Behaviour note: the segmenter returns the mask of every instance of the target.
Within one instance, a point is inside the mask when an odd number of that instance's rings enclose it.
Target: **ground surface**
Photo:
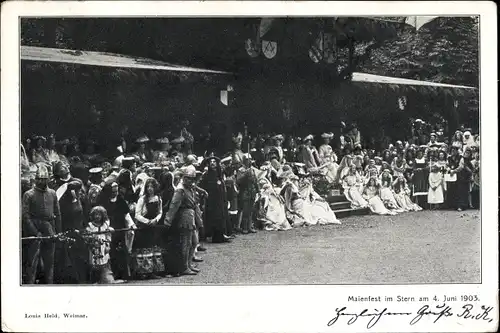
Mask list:
[[[394,284],[417,283],[480,283],[480,212],[475,210],[466,212],[446,211],[425,211],[413,213],[406,213],[391,217],[374,215],[349,217],[342,220],[343,225],[315,226],[279,232],[260,231],[256,234],[241,235],[230,244],[206,244],[208,251],[201,254],[205,261],[197,266],[202,270],[198,275],[147,281],[136,281],[130,283],[151,284]]]

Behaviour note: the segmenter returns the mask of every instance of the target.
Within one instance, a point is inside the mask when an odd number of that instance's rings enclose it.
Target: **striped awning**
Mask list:
[[[171,71],[197,73],[212,74],[232,74],[228,72],[205,69],[172,64],[145,58],[134,57],[118,54],[100,52],[63,49],[41,47],[29,46],[21,46],[21,60],[39,61],[97,66],[124,68],[146,69],[155,70]]]

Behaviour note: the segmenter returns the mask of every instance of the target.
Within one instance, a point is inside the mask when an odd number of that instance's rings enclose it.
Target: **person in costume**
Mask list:
[[[380,190],[379,194],[382,201],[387,208],[394,211],[399,212],[405,212],[398,204],[395,198],[395,194],[393,188],[393,178],[390,172],[392,171],[389,168],[385,168],[382,172],[379,178]]]
[[[61,231],[61,219],[59,203],[56,192],[48,187],[49,176],[47,168],[42,166],[37,169],[35,180],[35,186],[23,194],[22,202],[23,236],[52,236]],[[46,284],[53,284],[54,268],[55,245],[53,240],[30,240],[26,247],[26,261],[24,267],[27,284],[34,284],[36,280],[38,271],[40,256],[43,260],[44,276]]]
[[[386,208],[379,194],[380,193],[379,189],[379,185],[376,178],[372,177],[368,182],[368,183],[364,188],[363,193],[363,197],[366,201],[372,213],[383,215],[395,215],[398,213]]]
[[[424,201],[423,197],[427,198],[429,185],[428,178],[429,173],[428,164],[424,154],[426,147],[422,145],[418,151],[417,149],[414,166],[413,185],[413,195],[417,204],[420,203],[421,206]]]
[[[408,186],[406,179],[403,175],[399,175],[393,182],[393,186],[394,196],[399,207],[400,207],[405,211],[419,211],[423,209],[417,204],[412,202],[410,196],[411,192]]]
[[[206,201],[204,213],[204,223],[206,236],[211,237],[213,243],[223,243],[229,241],[230,237],[227,236],[227,221],[228,217],[227,206],[228,206],[226,190],[219,158],[212,156],[205,159],[202,164],[202,169],[207,168],[207,171],[203,173],[199,186],[205,190],[208,194]]]
[[[311,181],[309,177],[303,177],[299,185],[299,190],[301,195],[304,199],[315,225],[316,224],[322,225],[329,224],[340,224],[340,221],[336,218],[335,214],[331,208],[326,200],[319,195],[314,189]]]
[[[186,156],[183,151],[182,146],[185,140],[182,136],[171,141],[172,145],[172,147],[170,151],[170,155],[171,159],[177,167],[178,166],[182,166],[185,162],[185,158]]]
[[[342,182],[342,186],[344,190],[344,194],[347,200],[351,202],[351,206],[355,208],[364,208],[368,206],[368,202],[363,198],[361,190],[363,186],[363,182],[357,171],[355,164],[351,164],[348,170],[348,174],[343,177]]]
[[[89,176],[89,183],[87,195],[87,202],[90,208],[96,206],[99,195],[102,190],[103,182],[103,170],[100,166],[96,168],[89,169],[90,178]]]
[[[119,186],[116,181],[104,187],[98,199],[99,205],[106,209],[110,222],[109,226],[115,229],[127,229],[124,231],[112,233],[110,254],[111,258],[111,264],[112,270],[116,277],[120,279],[129,279],[132,277],[131,270],[131,257],[135,233],[134,231],[137,227],[130,214],[128,204],[119,192]]]
[[[140,165],[147,162],[152,162],[153,160],[152,152],[148,149],[147,144],[148,144],[150,140],[149,139],[146,135],[143,135],[136,140],[136,143],[138,146],[136,153],[134,154],[138,159]]]
[[[452,138],[451,144],[452,146],[458,148],[460,151],[463,147],[464,141],[462,132],[459,130],[457,130],[454,134]]]
[[[431,210],[439,207],[444,201],[444,178],[440,168],[437,163],[431,163],[430,166],[429,181],[429,185],[427,201]]]
[[[391,168],[393,171],[394,177],[399,177],[399,175],[404,175],[406,171],[407,165],[406,159],[404,157],[404,153],[402,152],[398,152],[397,157],[394,158],[391,164]]]
[[[243,158],[244,154],[242,150],[242,143],[243,137],[241,133],[238,133],[237,135],[232,138],[233,143],[234,147],[231,154],[232,158],[232,164],[239,168],[242,164],[243,162]]]
[[[162,137],[155,140],[158,145],[158,149],[154,151],[153,150],[152,160],[155,164],[160,165],[164,162],[169,160],[169,156],[170,144],[169,139],[166,137]]]
[[[279,134],[274,136],[273,135],[272,140],[274,145],[273,146],[275,149],[277,153],[277,159],[280,164],[282,164],[286,163],[285,155],[284,150],[282,146],[284,139],[283,135],[281,134]]]
[[[137,224],[138,230],[135,236],[134,245],[134,254],[144,253],[148,252],[152,254],[152,250],[161,247],[161,230],[155,227],[161,222],[161,218],[163,214],[163,207],[161,197],[157,194],[158,190],[158,182],[153,178],[145,179],[144,192],[140,197],[135,208],[135,220]],[[157,278],[159,273],[163,275],[164,271],[156,271],[153,269],[150,271],[144,270],[148,272],[147,276],[140,276],[142,277]],[[138,267],[135,273],[141,275],[144,267]],[[138,262],[139,266],[142,264]]]
[[[286,217],[285,204],[284,199],[277,193],[272,184],[267,178],[260,178],[259,183],[260,191],[258,200],[259,208],[257,218],[262,224],[264,230],[271,231],[282,231],[292,229]]]
[[[473,168],[472,162],[472,158],[471,149],[465,148],[463,155],[460,159],[458,167],[450,171],[451,174],[456,174],[455,200],[452,207],[460,211],[470,208],[470,184],[472,180]]]
[[[252,166],[252,160],[250,154],[243,154],[242,165],[238,170],[236,182],[239,190],[238,197],[239,219],[239,228],[241,227],[243,234],[251,233],[255,233],[257,232],[254,227],[254,218],[253,213],[255,200],[259,190],[257,180],[256,171]]]
[[[57,148],[58,157],[59,161],[60,161],[67,165],[71,165],[70,164],[68,157],[68,147],[70,144],[70,143],[69,139],[64,139],[57,143],[58,149]]]
[[[81,180],[72,176],[68,167],[61,162],[57,162],[54,167],[54,177],[51,186],[56,192],[59,202],[61,217],[61,231],[65,232],[78,231],[84,229],[87,223],[85,212],[89,212],[86,203],[86,196],[83,184]],[[55,279],[57,283],[81,283],[86,282],[88,275],[86,258],[86,250],[77,234],[72,234],[79,241],[72,244],[61,242],[56,244],[56,254]]]
[[[477,209],[481,208],[480,207],[480,160],[479,149],[476,154],[475,153],[471,162],[473,168],[472,171],[472,179],[471,200],[471,204],[472,208]]]
[[[282,189],[280,194],[284,197],[285,203],[285,210],[287,218],[292,227],[296,227],[307,226],[315,224],[316,220],[314,219],[304,198],[301,194],[299,188],[299,177],[294,174],[290,169],[287,173],[282,175],[286,180],[285,184]]]
[[[463,137],[463,145],[464,149],[471,148],[475,143],[475,141],[469,130],[468,130],[464,132]]]
[[[31,155],[31,159],[34,164],[43,163],[49,165],[50,163],[47,148],[46,150],[45,146],[47,139],[43,136],[36,136],[35,135],[34,140],[36,144],[35,148],[32,150]]]
[[[330,184],[334,183],[337,177],[339,166],[337,163],[337,157],[330,144],[330,143],[333,138],[333,133],[322,133],[323,144],[318,148],[318,154],[323,173],[327,180]]]
[[[60,160],[59,155],[56,150],[56,142],[55,135],[51,134],[48,139],[47,143],[47,147],[46,150],[48,162],[52,164],[59,161]]]
[[[89,217],[89,222],[85,229],[83,236],[86,242],[89,252],[90,274],[90,283],[105,284],[121,283],[123,280],[115,280],[110,263],[111,241],[111,233],[115,230],[110,226],[110,222],[105,208],[101,206],[94,206],[90,212]]]
[[[313,139],[314,139],[313,135],[309,135],[304,138],[303,142],[304,144],[302,148],[301,157],[301,162],[305,164],[307,169],[313,169],[313,170],[318,168],[318,153],[316,149],[312,144]]]
[[[164,223],[169,229],[167,248],[167,262],[166,266],[169,273],[177,276],[182,275],[196,275],[198,270],[193,264],[192,260],[194,253],[192,245],[193,235],[196,225],[196,208],[198,204],[194,191],[194,187],[196,176],[196,172],[190,168],[185,168],[182,175],[183,179],[182,183],[176,188],[169,207],[165,217]]]

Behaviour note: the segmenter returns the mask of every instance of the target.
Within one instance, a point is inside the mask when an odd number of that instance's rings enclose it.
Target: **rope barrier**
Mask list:
[[[67,231],[53,235],[47,236],[30,236],[22,237],[21,240],[70,240],[74,242],[75,239],[67,236],[70,234],[75,233],[80,235],[84,237],[87,236],[103,234],[131,231],[143,231],[152,228],[166,229],[169,228],[165,225],[153,225],[145,228],[125,228],[93,232],[89,232],[85,230],[73,230]]]

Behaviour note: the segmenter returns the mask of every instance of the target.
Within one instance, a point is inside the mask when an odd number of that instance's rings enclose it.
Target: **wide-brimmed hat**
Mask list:
[[[146,135],[142,135],[144,136],[139,136],[141,137],[137,138],[136,143],[145,143],[150,141],[148,137]]]
[[[324,133],[320,136],[324,139],[332,139],[334,136],[334,134],[332,133]]]
[[[157,138],[156,141],[157,143],[164,144],[169,144],[170,142],[168,138],[166,137],[160,137],[162,138]]]
[[[178,137],[174,139],[170,142],[173,144],[181,144],[186,140],[182,137]]]
[[[218,166],[221,164],[221,159],[215,156],[208,156],[202,161],[200,166],[202,170],[203,169],[209,165],[210,161],[215,160]]]
[[[124,157],[121,162],[121,166],[125,168],[127,168],[133,165],[136,161],[134,157],[130,156],[126,157]]]
[[[306,138],[305,136],[303,140],[304,142],[310,140],[312,141],[314,138],[315,137],[311,134],[307,135]]]
[[[94,167],[96,168],[92,168],[89,170],[89,174],[94,175],[96,175],[102,173],[103,169],[102,167]]]

